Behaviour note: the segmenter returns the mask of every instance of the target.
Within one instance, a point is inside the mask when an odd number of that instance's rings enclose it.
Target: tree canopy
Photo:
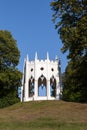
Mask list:
[[[87,0],[54,0],[51,4],[52,9],[54,12],[53,16],[53,20],[55,23],[55,28],[57,29],[63,44],[63,46],[61,49],[64,54],[67,50],[68,52],[67,58],[69,59],[69,63],[66,69],[65,74],[66,76],[65,77],[64,86],[65,84],[64,91],[64,98],[65,98],[67,94],[67,100],[72,100],[70,97],[70,92],[72,96],[73,94],[73,100],[75,101],[79,100],[80,101],[87,101],[87,79],[86,81],[87,73],[87,68],[86,70],[87,62]],[[76,97],[75,99],[77,91],[79,93],[78,100]],[[68,84],[68,80],[69,82],[71,84]],[[67,88],[66,86],[67,83]],[[74,89],[71,89],[72,88]]]
[[[5,99],[3,98],[9,97],[9,101],[11,98],[11,100],[13,99],[14,101],[15,96],[17,99],[17,95],[18,91],[17,93],[18,89],[17,91],[18,88],[21,84],[21,78],[22,74],[17,68],[18,62],[19,64],[20,53],[18,49],[16,41],[12,36],[12,34],[8,31],[6,31],[0,30],[0,99]],[[9,103],[8,104],[9,106]]]

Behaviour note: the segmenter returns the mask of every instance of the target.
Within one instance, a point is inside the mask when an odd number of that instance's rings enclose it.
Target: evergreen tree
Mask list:
[[[87,68],[86,70],[87,62],[87,0],[54,0],[51,4],[52,9],[54,12],[53,17],[53,21],[54,19],[56,29],[57,29],[63,44],[62,51],[64,54],[67,50],[69,52],[67,58],[69,59],[69,63],[67,67],[65,72],[64,89],[63,96],[65,100],[87,102],[87,79],[86,81],[87,74]]]
[[[1,103],[0,107],[7,106],[16,102],[17,100],[18,102],[18,95],[17,97],[18,89],[18,88],[21,84],[21,78],[22,74],[17,68],[18,62],[19,64],[20,53],[17,47],[16,41],[12,36],[12,34],[8,31],[6,31],[0,30],[0,105]]]

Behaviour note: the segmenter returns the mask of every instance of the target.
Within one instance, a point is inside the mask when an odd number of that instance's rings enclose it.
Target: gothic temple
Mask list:
[[[39,60],[37,54],[36,52],[35,56],[35,60],[34,61],[30,61],[27,55],[26,59],[24,60],[23,75],[22,84],[22,88],[21,101],[26,102],[24,101],[29,101],[46,100],[60,100],[61,95],[60,78],[60,73],[61,67],[60,62],[57,56],[56,56],[54,61],[53,61],[49,59],[49,55],[47,52],[47,56],[45,60]]]

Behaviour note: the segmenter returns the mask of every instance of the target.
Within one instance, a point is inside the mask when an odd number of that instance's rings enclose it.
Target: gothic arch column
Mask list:
[[[59,100],[60,98],[60,88],[59,77],[57,77],[57,81],[56,90],[56,100]]]
[[[50,80],[48,78],[47,83],[47,98],[49,101],[50,97]]]

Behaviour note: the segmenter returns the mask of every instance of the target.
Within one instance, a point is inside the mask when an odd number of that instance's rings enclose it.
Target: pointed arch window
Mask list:
[[[32,75],[29,80],[29,97],[32,97],[34,94],[34,81],[35,81]]]
[[[56,95],[56,80],[54,76],[53,75],[50,79],[50,95],[53,97],[57,96]]]

